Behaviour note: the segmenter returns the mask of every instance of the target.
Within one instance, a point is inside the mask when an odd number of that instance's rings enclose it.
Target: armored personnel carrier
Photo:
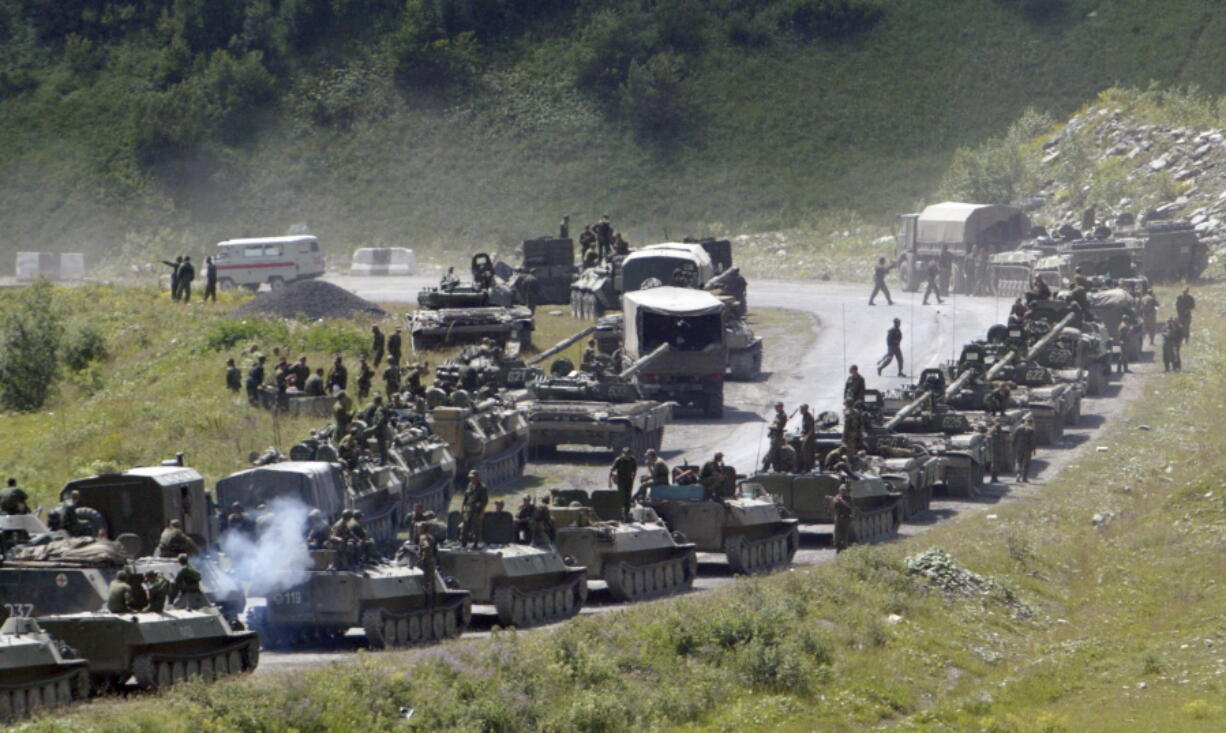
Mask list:
[[[87,662],[71,655],[67,649],[39,627],[33,619],[21,617],[10,617],[0,628],[0,724],[7,724],[34,713],[68,705],[75,701],[87,699],[90,693],[90,683]]]
[[[305,643],[340,638],[349,628],[361,626],[370,648],[396,647],[457,637],[467,626],[471,616],[469,592],[448,589],[436,572],[429,578],[422,569],[382,562],[340,569],[336,550],[312,550],[311,555],[312,566],[305,571],[305,578],[267,595],[265,606],[252,608],[247,615],[248,625],[259,634],[265,648],[295,647]],[[276,578],[263,578],[262,582],[276,584]]]
[[[471,592],[473,603],[494,605],[499,625],[520,627],[553,622],[576,615],[585,602],[588,594],[585,568],[571,565],[556,548],[515,544],[514,520],[510,512],[486,512],[483,527],[483,544],[478,548],[462,548],[453,540],[458,537],[459,513],[454,511],[449,515],[448,530],[449,541],[439,546],[439,567],[443,575],[455,581],[459,587]]]
[[[587,569],[588,580],[604,580],[612,596],[619,601],[631,601],[683,592],[691,587],[698,570],[695,544],[677,539],[652,510],[638,505],[631,510],[631,521],[622,521],[622,501],[619,492],[610,490],[552,490],[553,502],[550,512],[556,531],[555,545],[558,551]]]
[[[98,612],[37,616],[38,624],[53,638],[68,645],[87,660],[94,690],[117,689],[131,677],[144,689],[161,689],[190,678],[198,677],[207,681],[254,670],[259,660],[259,636],[253,631],[236,631],[217,609],[203,610],[166,610],[160,613],[115,614]]]
[[[679,532],[688,540],[694,542],[698,551],[724,554],[732,573],[755,574],[769,571],[789,564],[799,547],[798,520],[788,515],[785,509],[769,499],[736,495],[734,470],[728,467],[723,481],[707,486],[700,483],[660,485],[649,487],[644,505],[652,509],[672,531]]]
[[[902,520],[900,506],[901,495],[883,478],[866,473],[854,478],[827,472],[799,474],[777,473],[758,473],[747,478],[742,486],[751,495],[766,495],[772,497],[802,522],[808,524],[834,524],[834,514],[829,499],[836,495],[841,484],[847,483],[855,511],[852,518],[851,537],[852,542],[866,543],[884,539],[894,534]]]
[[[567,369],[568,363],[558,370],[560,376],[540,377],[529,384],[529,399],[519,404],[528,414],[530,445],[536,454],[552,453],[560,445],[590,445],[618,450],[628,446],[636,456],[641,456],[648,448],[660,448],[665,427],[672,417],[672,403],[644,399],[638,385],[632,380],[635,374],[665,353],[670,347],[663,344],[616,375],[601,370],[580,372]]]
[[[473,404],[466,391],[456,390],[450,397],[450,405],[437,405],[431,409],[429,418],[432,430],[446,442],[457,463],[457,476],[466,476],[470,470],[478,470],[486,486],[496,486],[522,476],[529,439],[529,423],[524,409],[497,398],[492,398]]]

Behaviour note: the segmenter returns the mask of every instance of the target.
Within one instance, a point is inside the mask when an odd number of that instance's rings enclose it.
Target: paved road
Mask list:
[[[867,306],[867,286],[807,281],[753,281],[749,294],[751,308],[777,308],[795,312],[796,328],[768,334],[765,364],[766,378],[755,383],[729,384],[724,420],[683,420],[666,430],[663,455],[670,463],[706,461],[716,449],[724,452],[728,462],[744,471],[752,468],[764,449],[766,420],[775,401],[782,400],[790,411],[803,401],[818,410],[841,410],[842,389],[848,366],[858,364],[870,387],[890,388],[911,380],[898,378],[894,366],[878,379],[874,364],[885,353],[885,333],[894,317],[902,319],[907,375],[957,356],[954,351],[970,340],[983,337],[990,326],[1006,318],[1010,302],[991,298],[957,297],[939,305],[922,306],[920,294],[895,292],[895,305]],[[1123,403],[1116,385],[1102,398],[1084,400],[1082,425],[1066,432],[1059,446],[1042,449],[1036,459],[1040,484],[1076,453]],[[1034,494],[1034,486],[1003,484],[988,485],[977,500],[934,500],[931,512],[900,528],[901,536],[917,535],[942,520]],[[368,299],[387,303],[414,302],[418,288],[436,283],[437,277],[383,278],[330,277],[331,281]],[[361,641],[355,637],[338,650],[311,653],[263,654],[261,668],[270,672],[339,659]],[[832,560],[828,527],[814,526],[802,530],[802,547],[795,559],[796,565],[811,565]],[[702,555],[696,592],[733,582],[721,555]],[[604,479],[607,457],[594,457],[566,467],[570,483],[589,486]],[[597,588],[583,613],[603,613],[620,607]],[[474,619],[474,631],[480,635],[492,622],[479,616]],[[536,468],[557,471],[558,465],[528,466],[529,474]],[[1138,376],[1129,382],[1135,392]]]

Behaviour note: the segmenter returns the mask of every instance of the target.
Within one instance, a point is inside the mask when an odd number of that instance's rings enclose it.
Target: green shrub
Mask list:
[[[5,316],[0,329],[0,404],[7,408],[25,411],[39,409],[53,392],[58,372],[58,358],[63,332],[61,318],[55,307],[52,287],[47,281],[40,281],[19,296],[15,305]]]
[[[91,323],[86,323],[79,326],[66,335],[62,349],[62,362],[75,373],[84,370],[92,363],[106,358],[108,353],[104,337],[100,329]]]
[[[217,351],[229,349],[240,343],[252,341],[283,341],[288,334],[288,328],[281,322],[265,319],[254,318],[248,320],[219,322],[210,327],[204,338],[204,345],[208,350]]]
[[[884,16],[884,10],[875,3],[864,0],[786,0],[780,4],[777,12],[781,28],[795,32],[803,38],[810,39],[818,38],[828,40],[835,40],[866,32],[872,29]]]
[[[685,70],[685,60],[677,53],[668,52],[654,55],[642,63],[632,62],[626,80],[620,88],[620,101],[622,110],[638,135],[647,139],[668,140],[680,133],[693,112],[684,84]]]

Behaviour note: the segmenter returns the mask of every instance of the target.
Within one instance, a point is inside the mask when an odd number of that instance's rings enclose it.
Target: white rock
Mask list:
[[[898,624],[904,620],[901,615],[892,613],[888,615],[886,619],[887,623],[892,624]]]

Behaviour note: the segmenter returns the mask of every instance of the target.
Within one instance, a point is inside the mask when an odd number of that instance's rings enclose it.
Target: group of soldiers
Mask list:
[[[139,613],[163,613],[169,602],[176,609],[191,610],[206,608],[211,605],[201,589],[202,577],[199,571],[190,564],[187,554],[180,554],[177,558],[179,568],[173,580],[169,580],[156,570],[150,569],[142,574],[130,568],[120,570],[108,587],[106,610],[116,614]]]
[[[595,267],[612,256],[629,254],[629,245],[620,232],[615,232],[610,222],[608,214],[604,214],[596,224],[585,226],[579,237],[581,260],[584,267]],[[559,229],[562,239],[569,238],[569,216],[564,216]]]
[[[172,301],[190,302],[192,284],[196,276],[196,271],[190,256],[179,256],[172,260],[162,260],[161,263],[171,268],[170,284]],[[217,268],[211,256],[206,256],[204,265],[205,287],[203,298],[205,302],[211,299],[216,302],[218,279]]]
[[[73,490],[65,494],[61,504],[51,511],[48,516],[48,529],[55,531],[62,531],[70,537],[79,537],[93,535],[95,529],[90,521],[78,515],[80,496],[78,491]],[[0,515],[24,515],[32,513],[29,496],[26,491],[19,486],[15,478],[9,477],[3,489],[0,489]]]

